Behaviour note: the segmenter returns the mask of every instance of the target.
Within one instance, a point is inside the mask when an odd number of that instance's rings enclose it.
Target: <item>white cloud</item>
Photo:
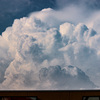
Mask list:
[[[69,8],[64,9],[61,11],[55,11],[49,8],[43,10],[39,12],[32,13],[29,17],[24,17],[20,19],[16,19],[11,27],[9,27],[4,31],[0,37],[0,54],[2,54],[0,57],[0,69],[0,75],[1,81],[0,88],[3,89],[58,89],[68,89],[95,88],[95,84],[96,85],[100,86],[99,83],[100,83],[99,79],[100,75],[99,73],[100,57],[100,46],[99,48],[100,35],[97,31],[89,27],[88,26],[88,22],[93,22],[89,20],[86,22],[84,16],[80,15],[82,17],[79,19],[76,17],[84,11],[80,12],[81,10],[76,7],[71,7],[73,8],[67,7]],[[85,24],[81,23],[81,19],[83,19],[83,21]],[[74,14],[70,11],[75,10]],[[73,15],[74,17],[74,15],[77,15],[74,20]],[[67,14],[65,13],[68,12]],[[73,66],[68,66],[71,65]],[[75,85],[76,82],[76,87]]]

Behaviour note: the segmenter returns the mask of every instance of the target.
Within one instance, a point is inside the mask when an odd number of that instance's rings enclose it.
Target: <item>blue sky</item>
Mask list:
[[[0,34],[2,34],[2,32],[7,28],[5,27],[11,26],[14,20],[14,19],[18,18],[18,19],[22,17],[26,16],[32,12],[37,11],[38,11],[44,8],[52,8],[56,9],[65,7],[66,6],[70,6],[68,5],[73,4],[79,6],[79,5],[82,6],[86,7],[91,10],[98,9],[100,8],[100,1],[98,0],[90,0],[92,1],[86,0],[0,0]]]

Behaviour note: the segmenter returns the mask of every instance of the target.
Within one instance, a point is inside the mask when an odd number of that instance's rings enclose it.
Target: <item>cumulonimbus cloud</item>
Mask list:
[[[66,14],[63,13],[65,12],[58,11],[54,11],[54,10],[49,8],[47,9],[43,9],[42,11],[33,13],[28,16],[30,17],[24,17],[20,19],[16,19],[11,27],[9,27],[4,31],[0,37],[0,54],[2,54],[0,57],[0,81],[0,89],[30,89],[37,90],[54,89],[58,90],[59,89],[80,89],[84,88],[87,89],[91,89],[95,88],[99,85],[100,81],[98,80],[100,75],[99,73],[100,57],[100,49],[99,47],[100,35],[99,31],[94,30],[92,27],[98,25],[94,22],[96,21],[92,21],[88,20],[86,23],[85,16],[81,16],[80,20],[77,18],[78,14],[83,13],[75,7],[74,6],[75,14],[77,15],[74,20],[73,18],[73,13],[70,12]],[[73,8],[68,8],[67,7],[67,11],[71,11]],[[80,23],[82,18],[84,23]],[[89,22],[93,23],[90,26]],[[65,14],[63,15],[62,15],[62,19],[60,14]],[[91,18],[92,19],[93,15]]]

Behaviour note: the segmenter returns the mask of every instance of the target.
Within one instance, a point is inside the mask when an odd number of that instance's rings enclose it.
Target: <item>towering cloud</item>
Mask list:
[[[15,19],[13,25],[5,30],[0,37],[0,89],[4,90],[4,89],[8,90],[9,89],[24,89],[41,90],[50,89],[48,90],[55,89],[55,90],[62,89],[60,90],[67,89],[91,89],[95,88],[100,87],[100,79],[99,81],[100,73],[100,46],[99,48],[100,35],[99,31],[97,27],[95,27],[99,24],[95,22],[99,20],[100,19],[94,16],[95,13],[91,14],[91,17],[86,18],[86,15],[81,13],[85,11],[84,10],[80,10],[76,7],[72,6],[59,11],[56,11],[50,8],[46,9],[41,10],[43,11],[33,13],[28,16],[30,17],[24,17],[20,19]],[[70,11],[74,10],[74,13]],[[96,20],[90,20],[94,18]],[[97,14],[99,15],[99,11]],[[75,16],[74,18],[73,20],[73,16]]]

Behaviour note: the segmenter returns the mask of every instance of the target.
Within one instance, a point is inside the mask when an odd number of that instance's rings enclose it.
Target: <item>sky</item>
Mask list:
[[[52,8],[56,6],[53,5],[57,4],[55,2],[55,0],[0,0],[0,34],[2,34],[2,33],[6,28],[7,27],[12,25],[14,20],[15,19],[20,18],[26,16],[32,12],[42,10],[44,8],[48,8],[48,7]]]
[[[100,89],[100,49],[99,45],[100,39],[100,11],[99,4],[100,4],[98,0],[91,0],[91,2],[84,0],[61,0],[63,1],[57,0],[38,0],[38,2],[34,0],[8,0],[0,0],[1,9],[0,10],[1,14],[0,15],[1,30],[0,41],[0,90],[75,90]]]
[[[1,35],[4,30],[5,32],[6,27],[11,26],[13,23],[14,19],[18,19],[26,16],[32,12],[37,11],[39,11],[45,8],[47,8],[60,9],[70,5],[74,5],[84,7],[85,9],[85,7],[91,10],[96,10],[100,9],[100,1],[98,0],[89,0],[91,1],[87,0],[0,0],[0,33]]]

